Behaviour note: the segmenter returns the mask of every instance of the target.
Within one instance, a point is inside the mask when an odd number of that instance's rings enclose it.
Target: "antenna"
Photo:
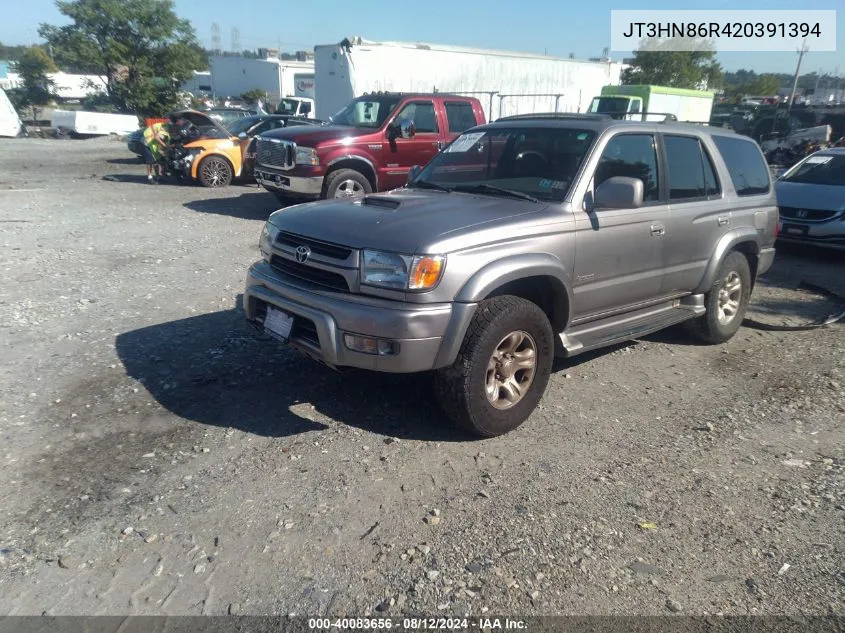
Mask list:
[[[211,26],[211,48],[214,53],[219,54],[221,50],[221,41],[220,28],[219,24],[215,22]]]
[[[240,33],[238,28],[233,27],[231,30],[231,48],[232,52],[241,52],[240,37]]]

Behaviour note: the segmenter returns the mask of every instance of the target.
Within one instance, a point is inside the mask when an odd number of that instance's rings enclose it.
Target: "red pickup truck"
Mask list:
[[[409,170],[414,165],[425,165],[434,155],[466,129],[485,123],[485,116],[479,101],[475,98],[444,94],[420,94],[374,93],[354,99],[323,125],[273,130],[256,137],[254,174],[258,183],[284,201],[300,198],[309,199],[350,197],[402,187],[406,182]]]

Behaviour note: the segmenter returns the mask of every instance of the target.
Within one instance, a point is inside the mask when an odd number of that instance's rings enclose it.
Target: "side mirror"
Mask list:
[[[644,189],[642,180],[628,177],[614,176],[604,181],[595,191],[594,200],[591,210],[600,209],[633,209],[641,207],[643,203]]]
[[[419,165],[414,165],[410,167],[408,174],[407,183],[405,184],[409,185],[417,178],[422,171],[422,167]]]

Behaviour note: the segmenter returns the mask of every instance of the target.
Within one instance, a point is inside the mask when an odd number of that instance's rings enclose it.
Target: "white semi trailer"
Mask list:
[[[374,42],[354,38],[340,43],[315,46],[315,98],[318,119],[325,119],[337,112],[352,99],[368,92],[447,92],[475,96],[481,100],[488,121],[505,116],[536,112],[583,112],[603,86],[619,84],[623,63],[611,61],[585,61],[514,52],[468,48],[431,44],[392,42]]]

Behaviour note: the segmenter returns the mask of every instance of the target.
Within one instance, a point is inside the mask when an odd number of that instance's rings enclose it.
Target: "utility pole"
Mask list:
[[[800,69],[804,54],[809,51],[809,47],[806,46],[806,36],[802,43],[801,49],[798,52],[799,56],[793,81],[793,83],[787,108],[786,115],[787,119],[788,119],[790,111],[793,105],[799,77]]]

